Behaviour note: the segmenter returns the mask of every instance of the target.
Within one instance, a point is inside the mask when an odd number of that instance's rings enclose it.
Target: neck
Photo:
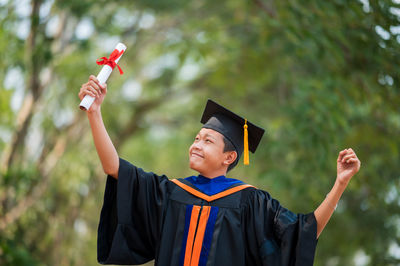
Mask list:
[[[220,170],[220,171],[204,172],[199,172],[199,174],[210,179],[211,179],[221,176],[226,176],[227,171],[225,170]]]

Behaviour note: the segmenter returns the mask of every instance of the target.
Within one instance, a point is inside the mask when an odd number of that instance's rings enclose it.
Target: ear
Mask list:
[[[237,156],[237,152],[235,151],[229,151],[224,153],[225,157],[225,160],[223,162],[224,165],[229,165],[231,164],[236,160]]]

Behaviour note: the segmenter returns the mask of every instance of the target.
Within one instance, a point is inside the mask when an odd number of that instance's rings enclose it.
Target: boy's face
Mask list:
[[[224,152],[224,146],[223,135],[216,131],[211,129],[202,128],[198,134],[197,134],[193,143],[189,149],[189,158],[190,168],[197,171],[201,174],[205,176],[210,178],[225,174],[228,166],[231,163],[236,159],[236,152]]]

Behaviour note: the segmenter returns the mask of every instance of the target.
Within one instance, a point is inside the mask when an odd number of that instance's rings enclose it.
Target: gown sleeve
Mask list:
[[[104,201],[100,216],[100,220],[98,230],[98,241],[97,246],[98,262],[102,264],[142,264],[151,260],[155,257],[158,239],[161,231],[162,221],[166,199],[168,178],[165,176],[159,176],[153,173],[148,173],[124,160],[120,158],[120,163],[118,175],[118,180],[110,176],[107,177],[106,187],[104,197]]]
[[[314,257],[317,241],[317,225],[314,213],[304,214],[296,214],[281,206],[279,202],[271,197],[267,192],[254,189],[252,196],[248,198],[245,222],[246,223],[247,245],[249,250],[247,259],[252,262],[252,265],[271,265],[294,266],[309,266],[313,265]]]

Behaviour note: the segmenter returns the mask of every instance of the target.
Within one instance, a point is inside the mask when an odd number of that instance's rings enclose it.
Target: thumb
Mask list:
[[[102,93],[106,94],[107,92],[107,84],[105,83],[100,85],[101,91]]]

